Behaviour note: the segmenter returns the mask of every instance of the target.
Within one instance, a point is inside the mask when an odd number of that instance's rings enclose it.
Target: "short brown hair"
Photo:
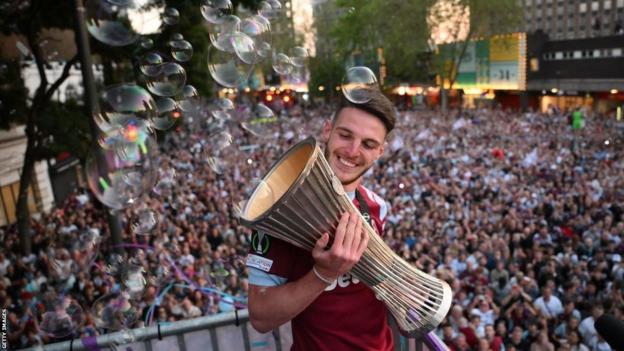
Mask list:
[[[370,100],[363,103],[355,103],[350,101],[343,95],[337,110],[334,116],[334,122],[342,110],[343,109],[349,107],[359,109],[367,112],[375,116],[384,124],[387,134],[391,132],[394,128],[396,123],[396,116],[393,103],[380,91],[376,89],[371,89],[369,92]]]

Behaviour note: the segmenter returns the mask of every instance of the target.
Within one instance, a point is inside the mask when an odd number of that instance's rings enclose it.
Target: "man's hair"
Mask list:
[[[359,109],[367,112],[375,116],[384,124],[387,134],[393,130],[396,122],[396,117],[393,103],[380,91],[376,89],[371,89],[369,93],[370,101],[363,103],[354,103],[342,96],[340,103],[333,119],[335,121],[343,109],[349,107]]]

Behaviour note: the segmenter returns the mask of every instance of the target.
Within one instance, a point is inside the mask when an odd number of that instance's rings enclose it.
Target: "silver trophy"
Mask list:
[[[289,149],[272,167],[268,173],[257,186],[242,210],[241,221],[248,226],[306,250],[311,251],[323,233],[330,233],[330,246],[341,214],[346,211],[359,212],[345,192],[342,185],[333,172],[314,138],[307,138]],[[453,293],[447,283],[417,269],[396,255],[371,226],[362,218],[363,228],[370,235],[368,245],[359,262],[352,268],[351,273],[373,290],[377,297],[385,303],[403,334],[414,337],[424,337],[442,322],[450,307]]]

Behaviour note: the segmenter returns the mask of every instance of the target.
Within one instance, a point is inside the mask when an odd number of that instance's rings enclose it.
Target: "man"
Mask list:
[[[268,332],[292,320],[293,350],[393,350],[392,334],[388,325],[386,308],[370,289],[350,274],[351,268],[358,262],[368,243],[368,236],[362,229],[362,224],[358,213],[344,213],[339,220],[332,245],[328,246],[330,233],[325,233],[316,241],[316,245],[311,253],[302,250],[262,233],[255,233],[247,263],[250,271],[249,308],[251,324],[260,332]],[[356,104],[343,100],[332,121],[325,124],[322,135],[325,146],[325,158],[360,212],[366,212],[374,229],[381,235],[388,205],[378,196],[360,185],[363,176],[383,153],[386,137],[393,128],[396,120],[392,103],[379,92],[373,92],[368,103]]]
[[[558,297],[553,295],[551,287],[545,286],[543,289],[543,293],[540,297],[535,300],[534,304],[545,317],[550,319],[552,318],[556,318],[564,312],[562,304]]]

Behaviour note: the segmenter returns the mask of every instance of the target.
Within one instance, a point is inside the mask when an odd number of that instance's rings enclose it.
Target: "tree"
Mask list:
[[[479,38],[485,38],[498,34],[508,33],[517,29],[521,19],[520,13],[521,9],[518,0],[499,0],[495,1],[481,0],[438,0],[429,10],[428,22],[432,33],[431,48],[438,53],[432,62],[432,69],[440,76],[441,107],[444,112],[447,108],[447,89],[451,90],[457,78],[460,63],[464,57],[470,41]],[[437,44],[445,43],[442,53],[438,49]],[[446,88],[444,82],[448,82],[448,88]]]
[[[54,94],[69,75],[70,69],[77,61],[77,55],[63,63],[61,76],[51,83],[46,70],[46,57],[42,49],[41,44],[43,30],[47,28],[56,28],[65,29],[71,26],[73,22],[71,2],[51,2],[43,0],[24,1],[14,0],[5,3],[0,9],[0,30],[5,34],[23,36],[25,43],[30,49],[31,58],[36,66],[40,81],[38,86],[34,93],[32,100],[28,101],[25,89],[21,88],[13,91],[11,97],[12,104],[23,107],[22,114],[9,115],[9,120],[3,122],[4,127],[8,126],[13,122],[24,122],[27,144],[21,171],[17,209],[17,220],[21,249],[26,254],[31,252],[30,235],[30,216],[28,208],[28,191],[33,177],[35,162],[49,156],[49,145],[53,138],[53,134],[49,126],[56,127],[55,123],[50,123],[50,103]],[[59,119],[58,123],[64,123],[63,119]]]
[[[335,49],[346,60],[355,54],[358,60],[365,65],[376,67],[380,64],[379,49],[383,49],[383,54],[387,69],[387,83],[391,84],[406,81],[421,81],[427,79],[427,74],[422,61],[422,54],[427,48],[428,28],[426,24],[427,9],[431,0],[415,0],[411,1],[397,0],[338,0],[336,4],[343,14],[331,29],[331,36],[335,41]]]

